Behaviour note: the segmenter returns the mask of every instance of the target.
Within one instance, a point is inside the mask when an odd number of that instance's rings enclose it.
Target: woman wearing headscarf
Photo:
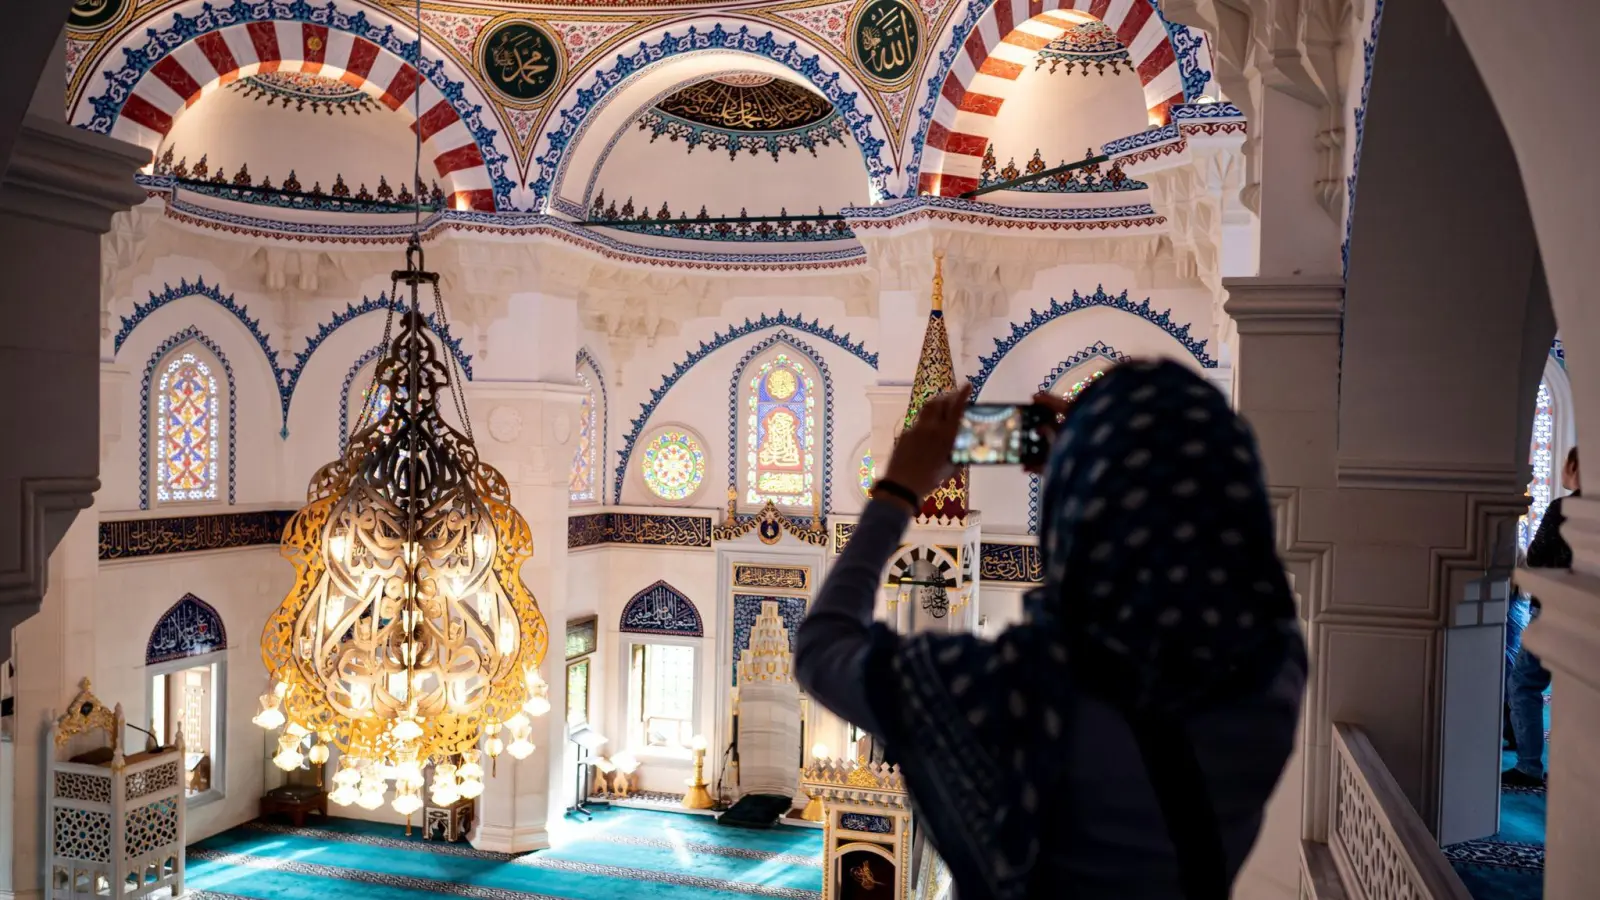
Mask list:
[[[1256,838],[1265,805],[1291,752],[1306,672],[1306,657],[1286,576],[1274,548],[1272,521],[1253,437],[1217,391],[1181,365],[1157,362],[1119,365],[1084,391],[1068,412],[1046,465],[1041,542],[1045,584],[1026,598],[1025,620],[991,641],[960,634],[899,635],[871,619],[876,591],[919,501],[950,475],[950,453],[969,390],[934,398],[902,438],[855,531],[798,631],[797,667],[800,683],[821,704],[877,737],[906,779],[918,821],[952,873],[959,900],[1070,898],[1083,900],[1223,900]]]

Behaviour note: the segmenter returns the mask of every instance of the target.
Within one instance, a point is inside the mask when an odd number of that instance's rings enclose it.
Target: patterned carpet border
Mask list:
[[[528,865],[536,864],[535,857],[528,855],[514,855],[474,848],[470,844],[385,837],[381,835],[282,825],[255,821],[241,827],[258,832],[408,850],[419,850],[438,854]],[[591,840],[620,845],[669,850],[682,849],[692,853],[820,869],[822,864],[819,858],[689,840],[676,841],[638,836],[618,835],[602,832],[585,836]]]
[[[1451,845],[1442,849],[1445,856],[1454,863],[1533,871],[1543,871],[1545,862],[1545,852],[1543,847],[1536,845],[1484,840],[1474,840]]]

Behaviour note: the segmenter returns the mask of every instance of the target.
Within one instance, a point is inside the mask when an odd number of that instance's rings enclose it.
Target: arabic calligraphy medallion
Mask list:
[[[77,32],[95,31],[103,28],[120,18],[127,5],[126,0],[76,0],[70,10],[68,22],[70,30]]]
[[[520,104],[533,103],[544,99],[560,81],[564,66],[561,45],[539,26],[524,20],[509,20],[486,31],[479,45],[479,61],[488,82],[507,100]]]
[[[921,47],[922,27],[918,12],[914,7],[899,0],[866,0],[855,10],[850,30],[850,47],[855,63],[869,79],[886,88],[896,88],[909,79],[918,60]]]

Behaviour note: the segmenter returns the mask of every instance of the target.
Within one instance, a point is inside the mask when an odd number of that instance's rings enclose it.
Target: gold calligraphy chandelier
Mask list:
[[[549,712],[548,687],[538,675],[547,644],[546,623],[518,571],[533,550],[529,525],[511,505],[509,487],[502,474],[479,458],[459,384],[462,376],[454,354],[434,335],[420,307],[419,287],[431,284],[437,326],[449,327],[436,273],[426,271],[420,242],[415,231],[406,254],[406,269],[393,272],[392,299],[405,283],[409,299],[390,305],[380,357],[355,430],[342,457],[320,468],[311,481],[306,505],[286,525],[281,550],[296,568],[296,583],[263,629],[262,652],[272,682],[253,721],[267,730],[281,730],[274,763],[286,770],[327,763],[333,746],[342,754],[330,801],[376,809],[393,786],[393,808],[407,817],[421,808],[425,769],[433,766],[432,797],[441,806],[483,793],[483,755],[524,758],[533,752],[531,718]],[[444,418],[447,395],[461,431]]]

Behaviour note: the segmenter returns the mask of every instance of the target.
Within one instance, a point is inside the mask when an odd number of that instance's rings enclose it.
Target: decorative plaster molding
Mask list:
[[[90,507],[100,486],[98,478],[53,477],[25,478],[20,479],[19,523],[20,549],[17,568],[0,571],[0,619],[7,625],[14,625],[36,613],[46,590],[49,557],[80,511]]]
[[[1223,306],[1224,313],[1232,319],[1240,334],[1338,334],[1342,332],[1343,310],[1343,281],[1314,278],[1253,278],[1224,278],[1223,285],[1228,297]]]
[[[111,229],[112,216],[144,202],[145,192],[132,182],[134,172],[149,161],[148,151],[102,135],[91,135],[60,122],[29,114],[23,120],[8,164],[0,174],[0,211],[101,235]]]
[[[1370,460],[1342,458],[1337,463],[1337,483],[1340,488],[1372,490],[1394,490],[1488,492],[1521,496],[1526,486],[1519,484],[1519,467],[1494,464],[1478,464],[1454,462],[1429,462],[1410,460]]]

